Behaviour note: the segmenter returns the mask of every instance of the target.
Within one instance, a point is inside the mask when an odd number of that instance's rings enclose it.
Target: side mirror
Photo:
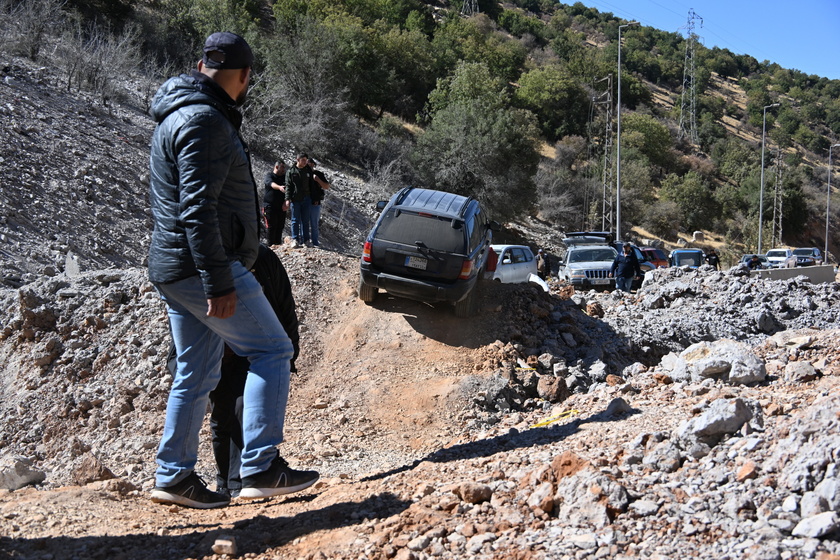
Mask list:
[[[501,230],[501,226],[498,222],[494,220],[490,220],[488,224],[489,229],[492,231],[497,232]]]
[[[382,212],[387,205],[387,201],[381,200],[376,202],[375,207],[376,211],[378,212]]]

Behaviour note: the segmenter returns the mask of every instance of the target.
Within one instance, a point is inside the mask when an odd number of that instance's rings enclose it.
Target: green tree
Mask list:
[[[517,41],[512,40],[495,30],[495,24],[484,14],[467,19],[451,16],[436,29],[432,43],[432,52],[436,59],[436,71],[439,76],[449,75],[454,70],[459,61],[474,62],[484,62],[493,74],[507,81],[512,81],[517,77],[526,57],[525,48]]]
[[[672,149],[673,143],[669,130],[654,117],[638,113],[629,113],[622,117],[622,140],[626,146],[635,146],[651,163],[668,168],[672,163]]]
[[[500,84],[481,63],[461,63],[450,81],[444,86],[445,92],[430,97],[438,99],[430,126],[418,139],[413,157],[415,167],[425,184],[441,190],[477,197],[500,220],[510,219],[529,209],[535,198],[534,175],[539,160],[536,121],[529,111],[508,108],[506,92],[493,88]],[[472,81],[481,76],[478,84]]]
[[[691,170],[683,178],[673,174],[669,175],[662,183],[660,190],[660,195],[664,200],[675,202],[681,211],[683,225],[687,230],[708,229],[718,215],[719,210],[710,188],[699,174]]]
[[[566,72],[555,66],[551,66],[530,71],[522,75],[519,81],[520,86],[515,92],[514,101],[522,107],[531,111],[537,116],[542,131],[551,142],[571,134],[584,134],[588,116],[589,100],[585,91]]]

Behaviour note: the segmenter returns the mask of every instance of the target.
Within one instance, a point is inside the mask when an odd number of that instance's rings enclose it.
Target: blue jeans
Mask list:
[[[241,476],[249,476],[266,470],[277,454],[275,446],[283,441],[283,429],[290,382],[290,360],[293,355],[293,346],[255,277],[238,261],[231,264],[237,296],[236,311],[232,317],[224,319],[206,317],[207,303],[200,277],[195,276],[173,283],[155,285],[167,307],[177,358],[177,365],[168,401],[164,429],[157,456],[156,484],[163,487],[175,484],[195,469],[200,431],[208,404],[210,391],[218,384],[225,342],[239,355],[247,357],[250,362],[243,398],[243,444]]]
[[[319,223],[321,212],[321,204],[313,204],[310,208],[310,220],[311,240],[313,245],[318,246],[319,244]]]
[[[311,200],[308,196],[299,202],[291,202],[290,208],[291,210],[291,235],[294,240],[302,243],[310,240],[310,218]]]
[[[626,292],[630,292],[634,278],[633,276],[627,277],[623,277],[617,276],[615,279],[616,289]]]

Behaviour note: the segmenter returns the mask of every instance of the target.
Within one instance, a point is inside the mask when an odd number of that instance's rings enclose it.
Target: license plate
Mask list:
[[[594,278],[596,279],[591,279],[591,283],[594,285],[606,285],[610,284],[610,279],[608,278]]]
[[[427,259],[421,257],[410,256],[406,257],[405,266],[408,267],[422,270],[426,270],[427,266]]]

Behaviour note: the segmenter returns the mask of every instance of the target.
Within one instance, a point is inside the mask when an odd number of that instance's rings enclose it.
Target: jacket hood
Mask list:
[[[149,113],[156,123],[160,123],[171,113],[185,106],[197,104],[210,105],[222,112],[238,130],[243,118],[236,108],[235,103],[225,91],[214,80],[194,70],[189,74],[183,74],[169,79],[160,87],[153,98]]]

